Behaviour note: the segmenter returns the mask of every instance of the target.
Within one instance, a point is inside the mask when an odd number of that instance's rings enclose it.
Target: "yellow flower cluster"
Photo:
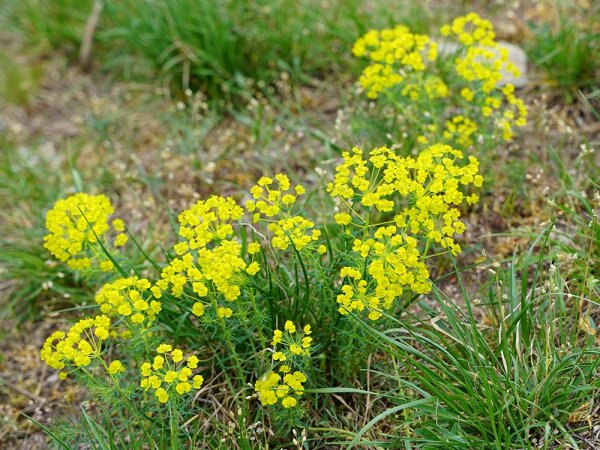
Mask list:
[[[432,76],[427,76],[414,82],[407,82],[400,91],[401,95],[415,101],[422,97],[432,100],[446,97],[449,95],[449,91],[448,87],[441,78],[434,75]]]
[[[368,66],[364,69],[359,79],[359,83],[367,93],[367,96],[372,99],[376,99],[380,93],[385,91],[394,86],[401,83],[404,79],[404,77],[395,71],[393,66],[376,63]],[[415,96],[418,96],[418,88],[414,87],[412,90],[408,91]],[[407,92],[403,92],[403,95],[407,95]],[[410,98],[414,98],[412,94]]]
[[[306,325],[301,331],[297,331],[296,326],[289,320],[285,322],[284,331],[275,329],[272,341],[273,351],[273,360],[282,362],[287,361],[292,361],[297,357],[305,357],[310,356],[310,347],[312,342],[310,325]],[[281,344],[284,348],[276,351],[276,347]]]
[[[284,331],[275,329],[272,340],[273,362],[278,365],[258,379],[255,384],[255,390],[263,406],[274,405],[281,401],[281,405],[285,408],[295,407],[304,392],[304,384],[307,380],[305,373],[298,369],[304,361],[310,358],[310,349],[312,341],[310,324],[303,327],[302,331],[298,331],[293,322],[289,320],[285,322]],[[279,344],[283,347],[280,351],[276,348]]]
[[[478,201],[477,195],[466,192],[470,186],[480,187],[484,180],[478,173],[478,160],[472,156],[462,164],[463,154],[447,145],[435,144],[413,157],[403,157],[386,147],[376,148],[366,155],[358,148],[343,153],[343,159],[327,189],[340,208],[333,217],[342,228],[344,242],[353,242],[352,248],[344,258],[346,266],[341,269],[342,287],[337,299],[340,313],[365,313],[370,320],[378,320],[408,288],[418,294],[430,292],[431,284],[425,260],[430,246],[438,246],[454,254],[460,253],[460,247],[454,240],[454,235],[465,231],[458,207]],[[231,198],[215,196],[200,201],[179,215],[181,241],[173,246],[175,256],[161,272],[160,279],[155,283],[137,276],[122,277],[103,285],[95,298],[103,315],[82,320],[65,333],[59,331],[48,337],[40,357],[55,369],[86,367],[98,358],[112,377],[125,372],[125,366],[117,359],[106,365],[101,358],[103,341],[118,334],[115,329],[124,322],[129,333],[138,335],[152,325],[162,308],[161,298],[174,297],[193,300],[192,313],[201,317],[209,306],[218,318],[230,318],[234,311],[226,306],[241,297],[250,277],[261,270],[254,256],[262,250],[260,242],[249,242],[245,250],[236,236],[235,227],[247,212],[253,214],[253,222],[265,222],[271,234],[272,247],[284,250],[309,251],[322,254],[336,247],[322,243],[320,233],[312,222],[294,213],[298,198],[305,193],[303,186],[292,186],[287,176],[278,173],[274,178],[262,177],[251,190],[252,199],[243,208]],[[254,388],[262,405],[280,405],[284,408],[294,408],[304,393],[313,342],[310,324],[300,328],[288,319],[282,329],[273,330],[270,369],[255,382]],[[185,357],[183,351],[167,344],[156,347],[157,356],[139,366],[142,377],[139,385],[164,404],[202,387],[203,377],[193,374],[199,363],[197,356]],[[455,140],[470,138],[472,132],[468,117],[457,116],[446,125]],[[97,230],[107,233],[109,209],[105,209],[104,225]],[[112,226],[118,230],[125,226],[116,220]],[[89,242],[89,229],[84,241]],[[111,326],[111,317],[118,319]]]
[[[161,311],[162,307],[161,303],[153,298],[150,292],[151,284],[147,279],[135,277],[120,278],[113,282],[105,284],[98,292],[95,297],[96,302],[100,305],[101,312],[109,316],[121,316],[129,323],[136,325],[146,324],[147,325],[155,320],[157,314]]]
[[[397,234],[397,226],[379,227],[374,234],[375,239],[355,240],[353,249],[360,257],[356,258],[354,267],[343,267],[339,275],[347,281],[337,298],[340,313],[369,311],[367,317],[371,320],[376,320],[380,318],[383,311],[391,308],[394,300],[403,293],[403,288],[407,286],[414,292],[420,294],[430,292],[429,273],[417,245],[417,240],[410,236],[404,236]],[[366,267],[370,280],[365,280],[357,267]]]
[[[466,46],[477,44],[484,46],[495,46],[495,33],[492,25],[490,21],[483,19],[476,13],[470,13],[465,16],[458,17],[454,19],[451,25],[443,25],[440,31],[443,36],[455,36],[460,42]]]
[[[108,221],[114,210],[110,201],[105,195],[90,195],[83,193],[79,193],[57,201],[52,209],[47,213],[46,224],[49,234],[44,237],[44,247],[49,250],[52,255],[68,264],[71,269],[78,270],[90,268],[95,254],[102,270],[110,271],[113,266],[111,261],[103,256],[95,246],[98,242],[110,229]],[[120,233],[114,238],[113,246],[118,247],[124,245],[127,240],[127,235]],[[122,220],[117,219],[112,222],[114,230],[120,232],[124,231],[124,224]]]
[[[140,370],[142,377],[140,384],[146,391],[152,390],[160,403],[166,403],[173,396],[182,396],[194,389],[200,389],[204,380],[201,375],[196,375],[192,376],[193,372],[198,366],[199,359],[195,355],[188,356],[184,363],[185,358],[183,353],[180,349],[174,348],[168,344],[160,344],[155,351],[158,353],[151,362],[146,362],[141,365]]]
[[[466,48],[465,54],[455,59],[455,69],[457,74],[465,80],[471,83],[469,88],[462,88],[461,95],[465,100],[472,101],[478,91],[483,93],[483,105],[480,110],[484,118],[494,116],[494,110],[499,110],[505,102],[507,106],[495,124],[502,132],[503,139],[507,141],[512,139],[514,126],[521,127],[526,125],[527,109],[522,100],[514,97],[514,85],[508,83],[502,88],[501,95],[497,95],[504,72],[512,74],[516,79],[520,74],[518,68],[508,58],[508,50],[499,46],[495,39],[492,23],[481,18],[476,13],[471,13],[465,16],[456,18],[451,26],[447,25],[440,28],[443,36],[455,36]]]
[[[423,144],[432,143],[449,143],[465,148],[472,144],[472,140],[464,134],[473,134],[479,126],[487,131],[500,130],[503,139],[510,140],[514,134],[513,128],[526,125],[527,109],[522,100],[514,97],[514,85],[506,84],[502,90],[500,85],[506,72],[518,78],[519,70],[508,58],[508,51],[496,42],[492,24],[474,13],[470,13],[441,28],[441,34],[459,42],[460,48],[449,71],[440,71],[436,65],[425,66],[426,59],[432,62],[437,58],[436,44],[426,36],[413,34],[404,26],[378,31],[373,29],[356,41],[353,50],[355,56],[367,58],[371,63],[362,71],[359,82],[369,98],[378,98],[384,92],[395,108],[402,109],[403,116],[412,118],[425,112],[431,114],[425,121],[440,121],[430,130],[419,130],[418,142]],[[462,134],[459,130],[443,132],[444,122],[455,106],[462,108],[463,117],[470,122],[463,121],[463,139],[457,139],[454,133]],[[447,123],[449,129],[458,124],[450,118]],[[452,98],[457,104],[443,100],[455,94]],[[399,86],[396,91],[390,90],[395,86]]]
[[[417,158],[399,156],[387,147],[376,148],[369,153],[368,159],[363,159],[363,151],[357,148],[343,154],[344,162],[337,167],[334,181],[328,185],[329,194],[340,200],[346,211],[334,215],[336,222],[345,227],[348,234],[355,232],[363,237],[355,239],[353,249],[355,260],[352,266],[344,267],[339,275],[348,281],[337,299],[342,313],[367,310],[369,319],[375,320],[381,317],[382,311],[391,307],[394,299],[401,295],[405,286],[417,293],[427,293],[430,289],[429,274],[424,262],[430,243],[435,243],[457,255],[462,250],[452,237],[465,231],[465,226],[460,220],[458,206],[464,203],[472,204],[479,200],[476,194],[467,195],[462,191],[470,185],[481,187],[484,178],[478,174],[479,163],[475,157],[469,157],[468,164],[461,166],[456,163],[464,157],[461,152],[447,145],[437,144],[422,151]],[[387,213],[395,213],[392,222],[370,224],[372,210]],[[422,252],[418,245],[418,237],[426,240],[426,247]]]
[[[81,320],[72,326],[67,333],[61,331],[57,331],[51,334],[46,340],[40,353],[41,360],[53,368],[58,370],[82,368],[90,365],[93,359],[100,357],[102,341],[108,339],[111,322],[110,318],[104,315],[100,315],[93,318],[86,318]],[[60,375],[61,379],[66,378],[67,373],[63,371]]]
[[[108,367],[108,373],[112,375],[117,375],[115,374],[121,373],[125,371],[125,367],[123,365],[120,360],[113,360]]]
[[[68,332],[56,331],[47,338],[40,352],[41,360],[54,369],[61,370],[59,377],[65,380],[68,371],[73,371],[79,368],[86,368],[95,360],[100,360],[106,369],[107,373],[112,376],[125,372],[125,368],[120,360],[114,360],[107,366],[101,358],[103,342],[108,339],[111,334],[111,319],[105,315],[99,315],[94,318],[84,318],[71,327]],[[167,344],[160,344],[156,350],[158,354],[151,363],[147,361],[140,366],[142,377],[139,385],[146,390],[152,389],[160,403],[166,403],[173,394],[181,396],[193,389],[200,389],[204,380],[201,375],[193,375],[192,371],[198,367],[199,359],[193,355],[185,358],[182,351]],[[147,288],[147,284],[141,280],[132,278],[134,284],[138,289]],[[124,300],[121,305],[128,303]]]
[[[506,101],[506,106],[503,111],[502,118],[498,120],[498,126],[502,131],[504,140],[509,141],[514,136],[514,126],[521,127],[525,126],[527,123],[528,110],[522,99],[517,98],[514,94],[514,86],[511,84],[507,84],[502,89],[502,93]],[[483,114],[489,113],[484,106]],[[495,104],[497,104],[497,98],[494,98]]]
[[[425,60],[435,61],[437,57],[437,46],[428,36],[411,33],[407,26],[399,25],[394,28],[381,30],[372,30],[356,41],[352,50],[354,55],[358,57],[366,57],[372,62],[363,72],[360,78],[360,84],[366,91],[369,98],[377,98],[380,93],[401,82],[412,72],[421,72],[425,70]],[[440,88],[433,86],[428,90],[432,93]]]
[[[292,245],[297,251],[301,251],[319,238],[322,232],[314,229],[314,223],[302,217],[293,214],[292,209],[297,200],[298,196],[304,194],[305,190],[301,185],[297,185],[292,189],[289,179],[286,175],[277,174],[274,181],[271,177],[263,177],[259,179],[256,185],[251,188],[250,192],[254,200],[246,201],[246,209],[253,214],[253,222],[264,221],[268,223],[268,228],[273,236],[271,241],[274,248],[286,250]]]
[[[480,47],[469,47],[464,56],[456,59],[456,72],[467,81],[472,82],[482,82],[481,89],[484,93],[488,93],[497,87],[502,78],[502,68],[512,72],[515,77],[519,76],[518,70],[512,62],[508,61],[508,51],[503,48],[496,51],[492,48]]]
[[[454,142],[462,148],[469,148],[473,143],[472,136],[477,130],[477,126],[474,121],[463,115],[458,115],[447,121],[443,135],[444,139],[448,142]]]
[[[176,297],[182,297],[186,285],[190,285],[191,289],[196,295],[196,301],[191,309],[194,314],[200,316],[204,314],[205,303],[222,298],[229,302],[236,300],[241,294],[240,286],[245,282],[247,275],[254,275],[259,271],[258,262],[247,264],[241,256],[242,246],[234,237],[233,222],[237,221],[243,216],[243,209],[231,198],[213,196],[208,199],[199,201],[191,208],[182,212],[179,216],[180,229],[179,234],[186,240],[175,245],[174,250],[179,257],[174,258],[162,271],[161,278],[152,289],[156,298],[160,298],[163,292],[169,290]],[[233,313],[232,308],[220,306],[214,312],[220,317],[230,317]]]

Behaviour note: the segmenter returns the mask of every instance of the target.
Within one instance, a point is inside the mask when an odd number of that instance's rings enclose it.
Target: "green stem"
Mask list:
[[[168,402],[169,413],[170,431],[171,449],[176,450],[179,448],[178,435],[178,416],[179,415],[174,413],[172,403]]]
[[[260,315],[256,301],[256,298],[252,289],[250,289],[249,292],[250,297],[252,306],[255,316],[256,317],[260,317]],[[258,323],[257,330],[258,328],[258,333],[261,344],[261,348],[263,349],[267,348],[266,340],[263,331],[262,323]]]
[[[235,348],[235,345],[231,339],[231,335],[230,330],[226,325],[225,320],[217,315],[217,319],[219,322],[223,335],[225,338],[224,340],[228,350],[231,354],[232,358],[234,359],[236,372],[239,379],[240,386],[243,386],[245,381],[245,375],[242,369],[242,364],[238,354]],[[216,315],[218,306],[215,298],[213,296],[212,301],[212,305]]]

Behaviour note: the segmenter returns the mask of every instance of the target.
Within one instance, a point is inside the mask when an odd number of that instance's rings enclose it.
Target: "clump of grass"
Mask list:
[[[599,52],[600,48],[600,34],[597,29],[597,24],[600,17],[600,9],[599,5],[589,6],[587,10],[573,11],[577,6],[571,5],[567,6],[557,3],[556,10],[558,17],[556,24],[542,23],[530,23],[530,28],[533,33],[533,38],[526,46],[533,63],[544,70],[550,82],[566,92],[573,94],[579,89],[593,90],[598,84],[598,79],[600,68]]]
[[[357,0],[330,3],[319,0],[304,0],[299,2],[284,0],[271,1],[229,0],[223,2],[183,0],[127,0],[103,2],[103,10],[94,38],[94,52],[98,63],[113,74],[140,79],[160,79],[163,86],[198,89],[208,94],[210,98],[224,100],[273,85],[284,72],[294,84],[310,84],[313,77],[323,77],[344,71],[356,63],[345,56],[356,37],[370,27],[384,25],[400,20],[422,28],[427,26],[429,13],[415,1],[406,0],[400,9],[396,1],[380,0],[367,5]],[[29,42],[39,45],[74,50],[81,44],[84,26],[92,8],[90,1],[80,2],[61,0],[47,4],[33,0],[27,0],[20,4],[13,4],[8,16]]]
[[[0,145],[4,150],[0,156],[0,230],[6,237],[0,243],[0,263],[2,270],[0,277],[5,282],[8,292],[8,302],[4,304],[3,313],[9,313],[23,320],[35,318],[44,312],[44,308],[39,308],[43,301],[52,298],[68,298],[76,294],[69,280],[74,281],[60,266],[49,261],[46,254],[39,251],[43,234],[43,216],[39,215],[47,203],[54,201],[61,188],[61,177],[52,175],[57,169],[39,154],[24,148],[19,148],[7,138],[0,136]],[[53,189],[48,189],[49,184]]]
[[[597,309],[600,304],[593,298],[574,298],[559,270],[550,270],[544,265],[544,249],[551,225],[524,256],[514,256],[507,267],[498,271],[482,302],[467,293],[457,272],[457,278],[462,288],[461,299],[455,300],[436,288],[432,296],[436,306],[425,319],[396,320],[397,327],[382,331],[370,330],[398,365],[396,372],[384,375],[396,386],[394,394],[385,393],[391,406],[356,434],[352,444],[365,443],[411,448],[415,445],[424,448],[552,448],[556,445],[568,445],[578,449],[575,433],[590,427],[595,398],[600,387],[597,375],[600,353],[592,334],[578,326],[575,313],[581,301]],[[381,434],[369,442],[363,439],[380,420],[405,409],[404,420],[382,438]],[[477,320],[484,308],[486,321]],[[534,248],[539,245],[542,249],[535,257]]]
[[[105,64],[133,74],[137,71],[136,62],[141,60],[150,73],[159,73],[165,84],[201,89],[212,98],[234,96],[270,85],[284,72],[290,76],[293,83],[309,83],[312,76],[323,76],[348,68],[348,59],[343,57],[362,24],[386,19],[390,13],[377,16],[383,10],[376,4],[377,13],[372,14],[359,2],[333,2],[330,6],[314,0],[295,2],[284,1],[230,1],[222,2],[181,0],[152,2],[143,0],[107,3],[106,20],[112,25],[99,33],[99,40],[108,50]],[[132,60],[131,54],[141,58]]]
[[[555,149],[549,149],[552,166],[561,185],[559,192],[550,202],[556,209],[556,219],[559,225],[549,237],[554,251],[549,258],[553,265],[561,267],[568,273],[570,292],[581,297],[596,298],[600,295],[600,285],[597,275],[600,264],[600,186],[594,181],[594,175],[599,169],[592,152],[587,144],[582,144],[579,154],[571,166],[568,168]],[[586,316],[585,321],[594,320]]]
[[[0,13],[0,18],[7,29],[19,30],[26,38],[27,42],[39,51],[46,51],[50,49],[61,49],[73,54],[78,50],[82,37],[86,19],[90,12],[92,4],[92,0],[60,0],[49,2],[34,0],[19,2],[8,0]]]

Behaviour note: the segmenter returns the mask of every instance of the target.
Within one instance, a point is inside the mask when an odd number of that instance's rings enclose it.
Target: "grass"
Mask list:
[[[579,301],[596,303],[592,298],[574,298],[566,289],[559,271],[549,274],[539,258],[537,262],[527,260],[532,256],[530,251],[520,262],[515,257],[506,269],[499,271],[496,277],[496,287],[491,287],[483,302],[488,312],[488,324],[482,324],[475,316],[473,302],[464,289],[460,304],[439,290],[435,291],[436,310],[429,317],[415,322],[397,321],[397,326],[383,332],[372,330],[392,358],[398,362],[397,374],[387,374],[388,382],[398,385],[393,394],[386,394],[393,404],[412,403],[402,423],[397,425],[387,444],[379,444],[395,448],[413,446],[428,448],[553,448],[557,445],[569,445],[579,449],[576,433],[585,430],[600,386],[597,376],[599,351],[594,342],[594,337],[577,327],[575,314]],[[582,411],[574,420],[573,411]],[[416,405],[415,399],[428,400]]]
[[[24,2],[6,2],[0,11],[0,16],[5,23],[11,24],[22,31],[28,38],[28,42],[34,45],[36,51],[45,51],[55,48],[61,48],[73,54],[77,51],[80,44],[86,18],[91,9],[92,1],[62,0],[51,3],[35,0]]]
[[[598,187],[586,173],[597,173],[597,167],[585,151],[579,155],[574,166],[567,170],[561,156],[550,147],[549,152],[551,163],[547,170],[561,182],[550,203],[554,218],[539,235],[534,236],[528,251],[515,251],[506,264],[496,263],[489,267],[488,281],[475,290],[463,280],[470,277],[455,266],[455,283],[460,289],[459,294],[449,295],[441,288],[435,289],[430,302],[420,301],[421,313],[409,312],[399,318],[391,317],[394,326],[386,329],[368,327],[371,340],[376,340],[391,359],[393,365],[371,370],[374,378],[379,378],[382,390],[373,390],[370,394],[389,409],[383,410],[355,435],[350,445],[377,445],[383,448],[498,448],[551,449],[559,447],[587,448],[586,436],[597,409],[594,403],[600,389],[596,317],[600,306],[600,287],[594,274],[600,266],[599,199],[587,199],[585,193],[591,184],[594,191]],[[387,417],[399,415],[402,419],[394,428],[387,427]]]
[[[321,78],[344,72],[353,67],[356,62],[344,56],[356,38],[370,28],[405,22],[422,29],[430,26],[431,12],[410,0],[402,2],[401,9],[396,1],[380,0],[368,5],[356,0],[326,2],[319,0],[288,1],[228,0],[224,2],[181,0],[128,0],[124,1],[104,1],[99,24],[94,37],[94,56],[104,70],[122,77],[146,80],[159,78],[161,85],[175,89],[175,96],[188,88],[204,92],[212,100],[224,106],[231,100],[275,85],[284,73],[295,86],[310,84],[315,77]],[[9,3],[4,15],[7,22],[37,48],[64,49],[74,57],[82,41],[84,24],[92,8],[90,2],[57,1],[47,4],[33,0]]]
[[[598,78],[600,67],[600,60],[598,56],[598,50],[600,46],[600,34],[595,26],[600,18],[600,8],[596,5],[589,5],[585,8],[566,2],[555,1],[553,9],[557,17],[554,23],[531,23],[530,27],[534,38],[528,43],[527,50],[534,64],[545,71],[549,82],[571,95],[575,94],[578,89],[592,91],[598,88]]]
[[[37,211],[43,210],[48,203],[53,201],[61,187],[61,179],[50,175],[55,169],[51,167],[51,163],[38,153],[29,153],[23,149],[19,150],[7,139],[2,139],[1,144],[3,151],[0,157],[0,198],[2,198],[2,232],[6,237],[0,242],[0,262],[3,268],[2,279],[12,280],[10,289],[15,293],[8,304],[4,305],[6,313],[15,314],[23,320],[38,319],[43,312],[38,307],[52,297],[66,299],[75,294],[72,288],[76,283],[57,264],[49,264],[44,254],[39,252],[39,247],[43,234],[43,218],[37,215]],[[48,190],[39,180],[43,179],[50,183],[55,190]],[[14,233],[14,229],[20,229],[20,233]]]

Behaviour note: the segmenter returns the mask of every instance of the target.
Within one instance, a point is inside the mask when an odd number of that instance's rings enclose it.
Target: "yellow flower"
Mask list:
[[[165,390],[163,387],[156,389],[155,394],[158,399],[159,402],[161,403],[165,403],[168,401],[169,397],[169,396]]]
[[[120,247],[124,245],[128,240],[128,236],[123,233],[120,233],[115,237],[114,244],[115,247]]]
[[[286,407],[284,408],[289,408],[293,407],[297,405],[297,401],[296,398],[292,397],[285,397],[282,401],[282,406]]]
[[[125,224],[123,220],[121,219],[115,219],[112,221],[112,225],[113,227],[116,231],[123,232],[125,229]]]
[[[287,331],[291,334],[295,333],[296,329],[296,328],[292,321],[288,320],[285,322],[284,329]]]
[[[188,392],[192,389],[192,385],[190,383],[186,382],[180,382],[182,383],[177,383],[176,388],[176,392],[181,395],[182,395]]]
[[[171,383],[177,379],[178,375],[176,371],[175,371],[170,370],[166,372],[164,376],[164,381],[168,383]]]
[[[168,344],[163,344],[165,343],[161,344],[157,347],[156,351],[161,354],[170,352],[172,350],[172,346]]]
[[[285,355],[281,352],[275,352],[273,355],[273,360],[278,361],[285,361],[286,359]]]
[[[257,253],[261,250],[261,246],[260,243],[256,242],[253,242],[248,245],[248,252],[249,254],[253,254]]]
[[[146,362],[141,365],[141,372],[142,376],[146,376],[144,377],[150,376],[151,372],[152,366],[150,363]]]
[[[191,375],[192,374],[192,370],[188,367],[184,367],[179,371],[178,378],[176,378],[180,381],[187,381]]]
[[[468,101],[472,101],[474,97],[474,94],[472,90],[468,88],[463,88],[461,91],[461,95],[464,99]]]
[[[204,305],[200,302],[195,302],[192,308],[192,312],[195,316],[199,317],[203,315],[204,313]]]
[[[187,358],[187,366],[192,369],[193,369],[197,368],[199,360],[196,356],[193,355]]]
[[[193,388],[196,389],[200,389],[202,385],[204,380],[202,376],[200,375],[195,375],[193,378]]]
[[[302,347],[296,344],[291,344],[289,347],[289,349],[293,354],[298,355],[302,353]]]
[[[255,275],[260,269],[260,267],[258,263],[257,262],[253,262],[247,267],[246,272],[250,275]]]
[[[281,330],[276,330],[278,329],[274,330],[274,333],[272,341],[272,345],[275,345],[281,342],[283,334]]]
[[[113,375],[125,371],[125,369],[120,360],[115,360],[110,363],[108,370],[109,374]]]
[[[152,366],[153,369],[157,370],[162,368],[164,364],[164,358],[161,356],[155,356]]]
[[[109,260],[105,260],[100,263],[100,269],[105,272],[109,272],[114,268],[114,264]]]
[[[217,310],[217,316],[220,318],[229,318],[232,316],[233,312],[230,308],[220,307],[218,307]]]
[[[183,357],[183,352],[179,349],[174,349],[171,353],[172,360],[176,363],[182,361]]]
[[[107,329],[103,327],[96,327],[95,331],[95,335],[101,340],[103,340],[107,339],[109,334]]]
[[[346,213],[338,213],[334,215],[334,219],[338,225],[347,225],[351,223],[352,219],[350,215]]]

